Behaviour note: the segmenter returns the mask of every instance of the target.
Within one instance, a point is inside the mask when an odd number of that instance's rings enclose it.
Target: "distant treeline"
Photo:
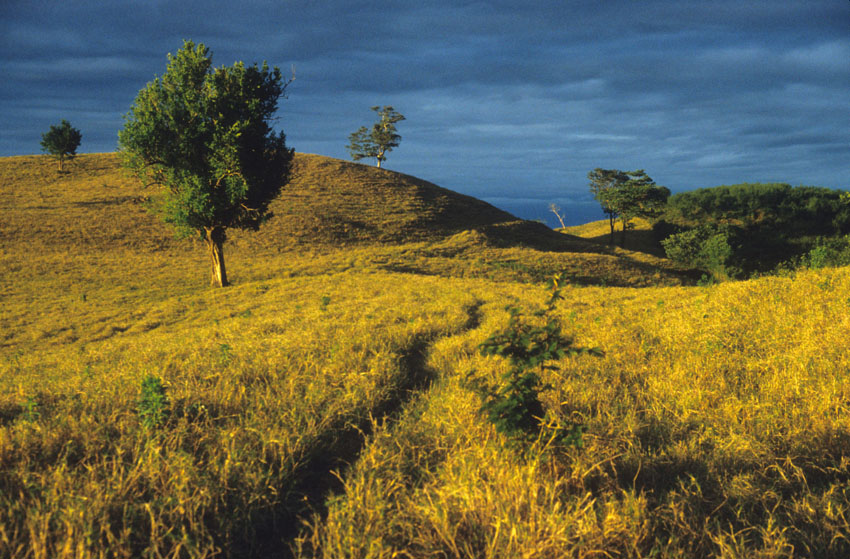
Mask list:
[[[821,187],[803,186],[794,187],[786,183],[744,183],[733,185],[699,189],[674,195],[669,198],[665,219],[674,223],[692,225],[710,223],[732,223],[747,226],[757,224],[770,225],[790,229],[804,235],[830,235],[850,233],[850,204],[846,192]]]
[[[850,193],[821,187],[802,186],[794,187],[785,183],[743,183],[734,185],[699,189],[670,196],[663,215],[655,222],[655,231],[669,257],[686,264],[703,268],[717,275],[744,277],[773,270],[779,267],[796,267],[801,265],[850,264]],[[821,256],[812,261],[812,251]]]

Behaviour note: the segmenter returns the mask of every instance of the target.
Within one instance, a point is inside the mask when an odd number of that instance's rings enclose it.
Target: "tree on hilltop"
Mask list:
[[[72,160],[76,155],[76,151],[80,144],[82,136],[80,131],[72,126],[67,120],[63,119],[59,125],[51,125],[49,131],[43,134],[41,144],[42,150],[58,160],[60,174],[64,169],[64,164],[65,160]]]
[[[379,118],[378,122],[374,123],[370,130],[363,126],[349,136],[350,143],[347,147],[354,161],[372,157],[376,158],[378,168],[381,168],[382,163],[386,158],[386,154],[399,144],[401,137],[396,131],[395,123],[406,119],[391,106],[372,106],[371,110],[376,111]]]
[[[606,191],[617,188],[619,184],[627,180],[627,176],[622,172],[618,170],[609,170],[597,168],[587,174],[590,181],[590,190],[596,200],[600,202],[603,211],[609,220],[610,232],[610,244],[614,244],[614,234],[616,221],[619,215],[614,208],[605,203],[607,196]]]
[[[125,165],[148,185],[158,185],[162,192],[151,208],[183,236],[198,234],[207,244],[211,267],[211,284],[218,287],[228,285],[223,252],[226,230],[231,227],[255,230],[269,217],[268,205],[288,180],[293,151],[286,147],[284,132],[275,134],[269,123],[289,82],[284,82],[279,69],[257,64],[247,67],[240,61],[229,67],[212,68],[210,51],[202,44],[186,41],[176,55],[169,54],[166,72],[139,92],[119,134],[119,144]]]
[[[669,189],[658,185],[642,170],[631,171],[609,170],[596,168],[587,175],[590,180],[590,189],[594,196],[600,203],[604,212],[608,216],[611,235],[610,244],[614,244],[615,221],[619,218],[622,225],[621,245],[625,244],[626,230],[631,227],[631,220],[637,217],[650,219],[658,216],[663,210],[670,193]]]

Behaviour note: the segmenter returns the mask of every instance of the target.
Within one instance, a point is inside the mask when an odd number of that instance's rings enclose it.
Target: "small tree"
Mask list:
[[[382,163],[386,158],[386,154],[399,144],[401,137],[396,131],[395,123],[405,120],[404,116],[394,110],[393,106],[372,106],[371,110],[378,112],[379,121],[372,125],[371,130],[363,126],[349,136],[350,143],[347,147],[354,161],[372,157],[376,158],[378,168],[381,168]]]
[[[141,90],[125,119],[125,126],[119,133],[119,143],[126,165],[144,181],[162,187],[162,197],[151,207],[183,235],[198,234],[207,244],[211,266],[211,285],[228,285],[223,250],[227,228],[257,229],[268,216],[268,205],[287,181],[293,150],[286,148],[284,133],[275,134],[269,124],[277,109],[277,103],[289,82],[283,83],[279,68],[269,69],[268,65],[246,67],[241,61],[229,67],[213,68],[208,48],[187,40],[175,56],[169,54],[166,72]]]
[[[563,217],[561,208],[557,205],[552,202],[549,206],[550,211],[553,212],[561,224],[561,228],[566,228],[566,226]]]
[[[49,131],[43,134],[41,144],[42,150],[58,160],[59,164],[59,172],[63,172],[65,160],[72,160],[76,155],[76,151],[80,144],[82,136],[80,131],[72,126],[68,121],[63,119],[58,126],[54,125],[50,126]]]
[[[642,170],[624,172],[617,170],[606,170],[597,168],[589,174],[591,190],[608,216],[611,229],[611,244],[614,244],[614,224],[617,217],[621,220],[622,228],[622,245],[624,245],[626,232],[631,226],[630,221],[637,217],[651,219],[660,215],[671,192],[665,187],[656,185],[654,181]]]
[[[614,208],[608,205],[607,201],[608,195],[608,191],[615,189],[623,182],[627,180],[627,176],[619,170],[609,170],[597,168],[587,174],[590,181],[590,189],[597,201],[599,201],[609,221],[610,231],[610,244],[614,244],[614,238],[615,224],[619,215]]]
[[[563,298],[561,294],[563,279],[558,273],[547,283],[552,291],[545,307],[525,314],[517,307],[507,307],[510,317],[507,328],[492,335],[479,345],[481,355],[498,356],[508,359],[510,365],[507,371],[501,375],[501,386],[493,386],[488,381],[470,376],[470,386],[484,398],[481,409],[496,429],[522,444],[529,443],[539,436],[546,414],[540,396],[541,392],[552,387],[544,384],[540,373],[553,367],[548,363],[562,359],[568,355],[588,354],[602,356],[602,351],[597,348],[588,349],[575,347],[572,339],[563,335],[561,323],[555,315],[557,302]],[[549,425],[555,429],[550,440],[569,445],[581,446],[584,426],[574,424],[567,427],[556,422]]]

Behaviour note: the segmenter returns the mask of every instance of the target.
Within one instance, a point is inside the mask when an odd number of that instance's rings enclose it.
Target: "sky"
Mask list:
[[[81,153],[116,151],[117,133],[139,90],[165,71],[167,53],[175,53],[187,38],[210,48],[215,66],[266,61],[295,76],[280,104],[276,126],[297,151],[348,159],[348,134],[375,121],[370,106],[391,105],[407,119],[397,125],[402,139],[383,166],[485,200],[520,217],[556,223],[548,205],[558,204],[569,225],[603,218],[589,191],[587,173],[595,168],[643,169],[658,183],[676,192],[739,182],[780,182],[848,189],[850,181],[850,0],[556,0],[550,1],[370,0],[204,0],[0,0],[0,156],[41,153],[41,134],[65,118],[82,131]]]

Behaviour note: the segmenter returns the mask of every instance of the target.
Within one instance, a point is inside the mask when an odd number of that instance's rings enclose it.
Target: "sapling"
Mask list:
[[[507,307],[510,317],[508,325],[504,330],[489,337],[478,347],[482,355],[503,357],[509,360],[509,368],[501,377],[500,386],[494,387],[478,381],[474,386],[484,399],[481,410],[498,431],[517,441],[527,443],[538,437],[543,426],[545,411],[540,396],[541,392],[552,387],[543,383],[540,373],[551,366],[546,363],[559,360],[569,355],[585,353],[600,355],[601,351],[595,348],[589,349],[573,347],[573,340],[563,335],[561,325],[554,313],[557,302],[563,298],[561,294],[562,276],[558,273],[548,283],[551,293],[545,307],[526,315],[518,307]],[[567,445],[581,446],[582,425],[560,426],[556,426],[553,439]]]
[[[148,429],[152,429],[161,426],[166,420],[168,413],[169,401],[166,391],[166,387],[160,378],[154,375],[149,375],[142,380],[140,398],[138,402],[137,409],[141,424]]]

